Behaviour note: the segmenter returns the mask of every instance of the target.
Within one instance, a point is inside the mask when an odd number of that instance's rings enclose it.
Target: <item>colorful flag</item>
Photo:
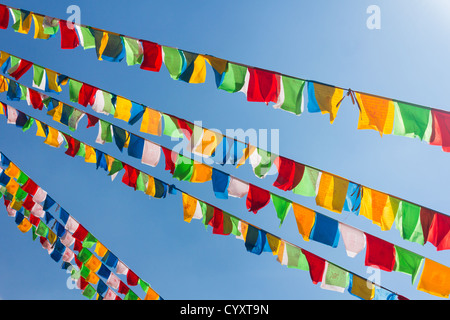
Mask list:
[[[380,98],[373,96],[360,93],[355,93],[358,105],[360,109],[360,115],[358,125],[358,129],[371,129],[379,131],[380,135],[387,134],[391,134],[393,130],[394,120],[394,114],[395,110],[393,101],[386,99]]]
[[[396,135],[414,138],[418,138],[429,143],[430,139],[432,130],[432,123],[431,110],[429,109],[416,106],[400,102],[395,101],[394,127],[393,134]]]
[[[308,111],[313,113],[316,112],[321,112],[322,114],[329,113],[330,115],[330,123],[333,123],[335,119],[340,106],[340,102],[342,101],[343,97],[343,90],[335,87],[317,83],[313,82],[308,82]]]
[[[281,86],[279,95],[276,104],[272,107],[281,109],[298,115],[303,112],[303,90],[305,85],[305,81],[300,79],[296,79],[291,77],[285,76],[281,76],[281,80],[280,82]]]
[[[442,298],[448,298],[450,293],[450,268],[446,266],[439,263],[433,261],[425,257],[425,262],[419,283],[417,289]]]

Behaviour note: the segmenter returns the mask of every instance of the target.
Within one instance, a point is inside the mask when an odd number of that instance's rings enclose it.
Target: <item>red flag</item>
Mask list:
[[[126,284],[121,281],[120,282],[118,289],[118,292],[122,294],[127,294],[129,290],[129,288]]]
[[[30,99],[31,105],[32,105],[34,109],[42,110],[44,105],[41,96],[37,91],[30,89],[28,91]]]
[[[278,176],[276,180],[273,185],[278,188],[285,191],[290,190],[296,187],[301,180],[303,176],[304,170],[304,165],[297,163],[292,160],[280,156],[276,159],[275,164],[278,169]]]
[[[301,251],[305,256],[308,262],[309,266],[309,270],[312,282],[316,284],[322,281],[324,271],[325,267],[325,260],[307,251],[302,249]]]
[[[92,105],[95,101],[95,96],[98,89],[94,87],[87,84],[83,83],[81,88],[79,92],[78,101],[78,103],[86,107],[88,104]]]
[[[66,154],[72,157],[75,157],[79,150],[81,144],[79,140],[77,140],[70,136],[64,134],[68,143],[68,148],[65,153]]]
[[[254,185],[250,184],[249,185],[249,190],[247,195],[246,204],[248,210],[251,211],[256,214],[259,210],[267,205],[270,201],[270,192],[266,190],[260,188]]]
[[[450,113],[436,110],[432,109],[431,111],[433,119],[433,127],[430,142],[431,145],[437,145],[442,146],[443,151],[450,152]]]
[[[433,220],[436,213],[433,211],[429,209],[425,208],[422,207],[420,211],[420,220],[422,228],[422,230],[424,238],[424,244],[428,241],[428,237],[430,228]]]
[[[10,74],[10,76],[17,80],[21,78],[33,65],[33,63],[29,61],[22,59],[21,59],[18,66],[16,70]]]
[[[367,244],[365,262],[365,266],[374,266],[379,268],[382,270],[390,272],[393,270],[395,263],[395,249],[394,244],[390,243],[366,233],[365,232]]]
[[[136,185],[137,179],[139,175],[139,170],[126,164],[123,164],[123,166],[125,170],[125,172],[122,178],[122,182],[128,186],[129,186],[135,189],[136,191]]]
[[[38,188],[37,184],[29,178],[25,184],[21,187],[23,191],[27,192],[28,194],[35,195],[36,191],[37,193]]]
[[[247,93],[247,100],[255,102],[264,102],[268,105],[268,102],[277,102],[280,89],[279,80],[280,77],[272,72],[259,69],[252,68],[248,68],[250,75]]]
[[[40,221],[39,217],[34,216],[36,215],[30,214],[29,220],[31,224],[35,226],[36,228],[39,225]]]
[[[210,221],[211,226],[212,224],[213,230],[213,234],[218,234],[223,235],[223,212],[222,210],[215,207],[214,208],[214,212],[213,217]]]
[[[165,157],[165,170],[171,171],[169,172],[172,174],[173,174],[175,169],[175,164],[172,158],[172,152],[171,150],[164,147],[161,147]]]
[[[428,240],[431,243],[436,247],[438,251],[443,250],[450,249],[450,217],[437,213],[436,213],[430,227],[427,241]]]
[[[190,127],[186,121],[181,119],[177,119],[179,129],[180,129],[184,130],[182,131],[188,140],[190,140],[193,132],[192,128]]]
[[[87,113],[86,114],[88,118],[88,123],[86,128],[92,127],[96,125],[99,120],[100,119],[95,116]]]
[[[88,235],[88,231],[80,224],[79,224],[75,232],[73,233],[73,237],[78,240],[81,241],[83,241],[86,237]]]
[[[28,194],[22,205],[23,207],[24,208],[30,211],[34,207],[35,203],[32,196],[29,194]]]
[[[139,278],[132,270],[128,269],[127,276],[127,281],[128,285],[132,286],[136,286],[138,283]]]
[[[59,22],[61,33],[61,49],[73,49],[79,46],[79,40],[78,36],[74,27],[73,28],[69,28],[67,21],[63,20],[60,20]]]
[[[159,72],[162,64],[162,50],[160,45],[156,43],[143,40],[141,41],[143,48],[143,60],[139,68],[146,70]]]
[[[8,8],[4,5],[0,5],[0,29],[7,29],[9,22],[9,12]]]

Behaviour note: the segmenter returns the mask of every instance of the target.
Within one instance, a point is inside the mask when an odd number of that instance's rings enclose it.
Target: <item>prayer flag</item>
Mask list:
[[[433,119],[432,136],[431,134],[430,143],[432,145],[438,145],[442,147],[443,151],[450,152],[450,113],[433,109],[431,112]]]
[[[308,82],[308,112],[321,112],[322,114],[329,113],[330,115],[330,123],[333,123],[335,119],[341,102],[343,98],[343,90],[335,87],[317,83],[313,82]]]
[[[296,79],[291,77],[285,76],[281,76],[281,80],[280,82],[281,86],[278,101],[274,104],[273,108],[280,108],[284,110],[298,115],[303,112],[303,90],[305,85],[305,81],[300,79]]]
[[[433,261],[425,257],[425,262],[419,283],[417,289],[442,298],[448,298],[450,293],[450,268],[439,263]]]
[[[334,212],[341,213],[343,209],[346,198],[349,182],[349,181],[327,173],[323,172],[321,176],[319,186],[318,193],[316,197],[316,204],[322,207]]]
[[[394,126],[393,134],[396,135],[414,138],[418,138],[421,140],[429,142],[431,137],[432,123],[431,110],[426,108],[422,108],[417,106],[395,101]]]
[[[302,206],[296,203],[292,203],[292,206],[296,221],[299,233],[300,233],[305,241],[309,241],[311,231],[315,223],[315,212],[312,210],[308,208]]]
[[[397,211],[397,214],[395,218],[396,226],[400,233],[403,239],[413,242],[416,242],[422,245],[424,244],[424,238],[422,228],[420,221],[420,207],[406,201],[401,201]]]
[[[247,100],[257,102],[264,102],[267,104],[270,102],[277,102],[280,89],[280,76],[272,72],[260,69],[252,68],[248,68],[249,73],[250,77],[247,92]]]
[[[159,72],[162,64],[162,50],[160,45],[156,43],[143,40],[141,42],[143,49],[143,60],[140,66],[141,69],[152,71]]]
[[[310,239],[324,244],[330,246],[334,248],[338,246],[339,238],[340,234],[338,224],[339,226],[339,222],[324,215],[316,212],[315,222],[310,234]]]
[[[365,233],[357,229],[352,227],[345,224],[339,223],[339,228],[345,247],[348,256],[353,258],[354,257],[365,248],[366,244],[366,240]]]
[[[274,206],[277,213],[277,216],[280,221],[280,227],[283,222],[289,211],[292,206],[292,202],[289,200],[271,193],[270,195]]]
[[[247,195],[246,202],[247,209],[255,214],[261,209],[267,205],[270,201],[270,192],[266,190],[260,188],[252,184],[249,184],[249,190]]]
[[[360,109],[360,115],[358,125],[358,129],[371,129],[379,131],[380,135],[387,134],[391,134],[393,129],[394,119],[394,114],[395,110],[393,101],[386,99],[360,93],[355,93],[358,105]]]
[[[73,49],[79,46],[79,39],[77,34],[73,23],[68,23],[68,22],[64,20],[60,20],[59,22],[61,38],[61,49]]]
[[[390,272],[393,271],[395,263],[395,248],[393,244],[373,236],[369,234],[365,233],[367,242],[367,247],[366,251],[365,264],[367,266],[374,266],[379,268],[382,270]]]

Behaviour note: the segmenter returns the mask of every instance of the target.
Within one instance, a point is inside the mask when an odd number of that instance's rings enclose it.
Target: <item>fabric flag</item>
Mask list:
[[[226,70],[222,75],[220,83],[217,88],[232,93],[240,91],[244,85],[245,81],[245,77],[247,72],[247,67],[238,65],[228,62]]]
[[[394,271],[405,273],[411,275],[412,279],[412,283],[413,285],[417,276],[423,261],[423,257],[415,253],[397,246],[395,246],[395,260]]]
[[[228,191],[227,189],[229,184],[230,178],[228,174],[213,168],[212,171],[212,180],[213,190],[216,197],[220,199],[228,199]]]
[[[360,115],[358,125],[358,129],[371,129],[379,131],[380,135],[387,134],[391,134],[393,130],[394,118],[394,114],[395,110],[393,101],[369,95],[359,93],[355,93],[358,105],[360,109]]]
[[[309,241],[311,231],[315,223],[315,213],[314,211],[310,209],[295,203],[292,203],[292,206],[296,221],[299,233],[300,233],[305,241]]]
[[[51,127],[48,127],[49,132],[48,133],[47,137],[44,142],[45,143],[53,147],[59,148],[63,143],[65,140],[62,134],[57,130]]]
[[[395,248],[393,244],[373,236],[369,234],[365,233],[366,237],[367,245],[365,261],[365,266],[374,266],[379,268],[382,270],[390,272],[393,271],[395,263]]]
[[[360,215],[359,214],[361,203],[362,190],[361,186],[352,182],[349,182],[349,183],[343,210],[355,213],[356,215]]]
[[[122,61],[125,56],[125,47],[122,40],[121,36],[117,34],[103,32],[102,38],[100,44],[100,48],[98,48],[98,55],[100,58],[100,60],[104,60],[112,62],[118,62]],[[97,42],[96,44],[96,50],[97,48]],[[91,27],[91,32],[93,30]],[[94,38],[95,40],[95,33]]]
[[[115,103],[117,99],[117,97],[112,95],[111,93],[106,92],[99,89],[97,89],[92,107],[92,108],[95,112],[107,115],[115,115]]]
[[[178,131],[177,121],[174,117],[163,114],[164,123],[164,127],[163,134],[170,137],[182,139],[183,135],[181,131],[179,129]]]
[[[207,129],[203,129],[203,133],[199,142],[194,148],[193,153],[203,155],[210,157],[212,156],[220,142],[222,141],[222,135],[219,133]]]
[[[299,184],[302,179],[305,167],[301,164],[297,163],[292,160],[280,156],[275,159],[275,164],[278,170],[278,176],[276,180],[273,185],[278,188],[284,191],[291,190],[295,188]]]
[[[318,182],[319,181],[320,181],[321,172],[313,168],[305,166],[303,176],[299,184],[292,190],[293,192],[294,193],[299,195],[311,197],[316,196],[317,192],[316,193]]]
[[[289,200],[271,193],[270,195],[273,204],[277,213],[277,216],[280,221],[280,226],[281,226],[290,209],[292,206],[292,202]]]
[[[82,83],[82,85],[79,92],[78,99],[78,103],[86,107],[88,104],[93,105],[95,100],[95,96],[98,89],[92,86],[85,83]]]
[[[253,225],[248,225],[248,227],[245,242],[245,246],[248,252],[250,252],[259,255],[263,252],[266,245],[267,238],[266,237],[266,232],[263,231],[252,226]]]
[[[323,172],[321,176],[319,186],[318,193],[316,197],[316,204],[322,207],[334,212],[341,213],[343,209],[346,198],[349,182],[349,181],[327,173]]]
[[[79,41],[84,50],[89,49],[95,48],[95,39],[88,27],[86,27],[76,24],[75,27],[78,34]]]
[[[432,123],[431,110],[426,108],[422,108],[417,106],[395,101],[394,126],[393,134],[396,135],[414,138],[418,138],[429,143],[430,139],[432,130]]]
[[[230,182],[228,186],[228,192],[229,196],[240,198],[246,196],[249,190],[249,184],[231,176],[230,178]]]
[[[190,182],[195,183],[203,183],[212,179],[212,176],[213,168],[200,162],[194,161],[193,168],[193,172],[191,177]]]
[[[184,156],[179,154],[176,160],[175,167],[173,175],[173,177],[181,181],[189,181],[192,175],[193,171],[193,160]]]
[[[200,214],[202,217],[201,210],[201,209],[198,204],[198,200],[188,194],[182,193],[183,211],[184,217],[184,221],[188,222],[189,223],[191,222],[192,218],[194,218],[198,219]]]
[[[446,216],[442,214],[436,213],[433,218],[432,222],[430,226],[428,234],[427,241],[431,243],[436,247],[438,251],[450,249],[450,217]]]
[[[371,300],[374,298],[375,292],[375,287],[373,283],[354,274],[350,274],[350,279],[349,290],[348,288],[349,293],[363,300]]]
[[[32,86],[41,90],[44,91],[46,87],[46,77],[45,69],[35,64],[33,64],[33,79]]]
[[[343,293],[349,284],[349,273],[343,269],[327,261],[325,263],[325,268],[321,285],[321,288],[324,289]]]
[[[307,271],[309,270],[309,266],[306,257],[300,248],[294,246],[289,243],[281,242],[282,246],[283,246],[282,250],[279,250],[279,254],[282,253],[284,258],[280,259],[281,265],[286,264],[288,268],[293,268],[302,270]],[[281,258],[280,254],[278,257]],[[286,259],[288,261],[283,261]]]
[[[297,115],[301,114],[303,111],[303,92],[305,81],[300,79],[296,79],[291,77],[285,76],[281,76],[280,86],[280,93],[276,102],[273,107],[278,109],[279,108]]]
[[[29,31],[31,27],[31,20],[32,16],[30,12],[26,10],[22,9],[17,9],[9,8],[13,19],[13,23],[12,28],[16,32],[18,32],[24,34],[28,34]]]
[[[420,219],[422,227],[422,231],[424,236],[424,243],[428,242],[429,231],[434,219],[435,214],[437,213],[432,210],[424,207],[422,207],[420,213]]]
[[[140,40],[142,45],[143,51],[143,59],[140,68],[146,70],[152,71],[159,72],[162,64],[162,50],[160,45],[156,43],[143,40]]]
[[[154,110],[146,107],[143,115],[141,124],[140,131],[143,132],[154,135],[161,136],[162,132],[162,123],[161,119],[162,117],[160,112]]]
[[[173,152],[171,150],[164,147],[161,147],[164,154],[165,160],[165,170],[169,171],[172,175],[174,173],[175,167],[175,163],[177,154]]]
[[[77,81],[72,79],[70,79],[69,82],[69,97],[71,102],[73,102],[78,103],[79,97],[79,93],[83,84],[83,83]]]
[[[325,268],[325,263],[326,261],[322,258],[305,250],[302,249],[302,252],[305,256],[308,262],[310,275],[312,280],[313,284],[316,284],[322,281]]]
[[[216,85],[219,86],[222,80],[223,75],[227,68],[228,61],[208,55],[202,55],[205,59],[211,66],[213,70],[215,75]]]
[[[7,29],[9,22],[9,13],[8,8],[4,5],[0,5],[0,29]]]
[[[138,284],[139,278],[133,271],[129,269],[126,275],[127,283],[128,285],[132,286],[136,286]]]
[[[139,170],[128,165],[124,164],[123,164],[125,171],[125,172],[122,178],[122,182],[128,186],[134,188],[136,191],[136,186],[137,179],[139,175]]]
[[[249,184],[249,190],[247,195],[246,202],[247,209],[255,214],[261,209],[267,205],[270,201],[270,192],[266,190],[260,188],[252,184]]]
[[[252,68],[248,68],[249,74],[249,80],[247,92],[247,101],[258,102],[263,102],[267,104],[270,102],[276,103],[278,101],[278,97],[280,90],[280,76],[272,72],[260,69]]]
[[[129,100],[120,96],[117,96],[117,98],[115,106],[115,111],[114,118],[122,120],[126,122],[128,122],[129,121],[131,116],[132,102]]]
[[[23,59],[22,58],[16,68],[11,68],[8,72],[12,78],[13,77],[15,80],[19,80],[33,65],[33,63],[29,61]]]
[[[365,233],[357,229],[342,223],[339,223],[339,229],[345,246],[346,252],[349,257],[354,257],[365,248],[366,244],[366,240]]]
[[[430,145],[437,145],[442,147],[443,151],[450,152],[450,113],[433,109],[431,112],[432,114],[433,121],[432,134],[430,140]]]
[[[166,67],[172,79],[177,80],[181,74],[185,63],[185,59],[182,51],[178,49],[164,46],[162,46],[164,64]]]
[[[364,187],[362,187],[362,197],[361,204],[360,215],[364,216],[370,220],[375,224],[379,225],[382,231],[389,230],[394,222],[399,203],[400,202],[396,199],[378,191],[374,190]]]
[[[442,298],[448,298],[450,293],[450,268],[439,263],[433,261],[425,257],[425,262],[419,283],[417,289]]]
[[[201,55],[184,51],[183,53],[185,60],[185,67],[178,79],[188,83],[204,83],[206,76],[206,65],[205,58]]]
[[[112,126],[109,122],[104,121],[101,119],[99,119],[98,134],[96,139],[96,143],[103,144],[112,142],[113,137]]]
[[[401,201],[399,206],[395,220],[397,229],[398,229],[403,239],[413,242],[416,242],[422,245],[424,244],[424,238],[420,218],[420,214],[421,208],[414,204],[405,201]]]
[[[339,222],[324,215],[316,212],[315,222],[310,234],[310,239],[332,247],[334,248],[338,245],[340,233],[339,230]]]
[[[150,141],[146,140],[144,140],[144,144],[142,158],[141,162],[144,164],[154,167],[156,167],[159,162],[161,153],[161,147]]]
[[[48,92],[55,92],[57,93],[62,91],[60,84],[61,84],[59,79],[60,75],[54,71],[49,69],[45,69],[45,73],[47,77],[45,91]],[[76,100],[73,102],[77,102]]]
[[[139,64],[141,64],[143,59],[143,48],[141,42],[135,39],[127,38],[129,37],[122,36],[123,41],[125,46],[126,59],[128,67],[129,66]]]
[[[61,38],[61,49],[73,49],[79,46],[79,39],[75,29],[74,24],[68,22],[64,20],[60,20],[59,22]]]
[[[330,123],[333,123],[335,119],[340,106],[340,102],[342,101],[344,93],[343,90],[335,87],[317,83],[312,82],[308,82],[308,111],[313,113],[316,112],[321,112],[322,114],[329,113],[330,115]]]
[[[253,152],[250,156],[250,162],[252,166],[255,175],[259,178],[264,178],[270,171],[274,162],[278,157],[278,155],[274,154],[270,153],[272,152],[267,151],[257,148],[256,152]]]
[[[128,147],[128,155],[135,158],[140,159],[142,159],[143,152],[144,148],[144,144],[145,140],[142,138],[138,136],[131,134],[130,135],[130,139]]]
[[[44,16],[33,14],[32,15],[32,16],[34,24],[34,30],[35,30],[34,34],[34,38],[37,39],[49,39],[51,35],[50,34],[46,34],[45,31],[43,23],[44,19]]]

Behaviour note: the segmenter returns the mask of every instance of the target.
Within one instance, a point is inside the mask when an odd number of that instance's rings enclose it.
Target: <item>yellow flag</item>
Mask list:
[[[102,264],[100,260],[96,257],[93,254],[85,264],[88,269],[95,273],[96,272],[99,270]]]
[[[28,219],[24,218],[18,226],[18,228],[21,232],[25,233],[29,231],[31,229],[32,225],[29,221]]]
[[[131,116],[131,111],[132,105],[131,101],[127,99],[120,96],[117,96],[115,113],[114,116],[116,119],[120,119],[125,121],[128,122]]]
[[[34,34],[34,38],[37,39],[49,39],[50,35],[49,34],[45,34],[44,31],[43,23],[44,17],[33,13],[32,15],[34,23],[34,30],[35,30]]]
[[[145,193],[150,196],[154,197],[156,192],[155,181],[154,182],[154,177],[150,176],[149,175],[149,179],[147,183],[147,188]]]
[[[314,225],[315,221],[315,212],[312,210],[308,208],[302,206],[296,203],[292,203],[292,206],[297,225],[299,233],[300,233],[305,241],[309,241],[309,239],[310,233]]]
[[[22,208],[23,202],[24,201],[20,201],[15,198],[14,198],[11,204],[10,203],[11,208],[17,211],[18,211]]]
[[[59,101],[57,106],[55,107],[51,110],[47,112],[47,114],[52,116],[53,120],[57,122],[60,122],[62,114],[63,108],[63,103],[60,101]]]
[[[374,284],[365,279],[362,278],[354,274],[352,276],[352,282],[351,293],[359,297],[364,300],[372,300],[374,297],[375,293],[375,289]]]
[[[361,205],[360,210],[360,215],[364,216],[370,220],[375,224],[380,226],[383,231],[390,230],[395,220],[395,216],[397,212],[398,205],[398,201],[388,196],[388,195],[375,190],[373,190],[363,186],[362,193]]]
[[[99,276],[93,272],[90,272],[88,276],[86,277],[86,281],[92,284],[97,284],[99,280]]]
[[[4,170],[5,174],[12,178],[16,178],[16,179],[20,176],[21,170],[12,162],[10,162],[9,166]]]
[[[64,139],[61,133],[56,129],[52,127],[48,126],[48,128],[49,132],[45,141],[43,142],[53,147],[59,148],[63,142],[65,140]]]
[[[418,285],[417,289],[442,298],[448,298],[450,293],[450,268],[427,258],[426,257],[422,273]]]
[[[327,173],[323,172],[320,179],[320,182],[317,196],[316,197],[316,204],[322,207],[334,212],[341,213],[345,202],[349,181],[346,180]]]
[[[105,49],[107,45],[109,38],[109,36],[107,32],[103,32],[103,36],[102,37],[100,46],[98,54],[98,60],[102,60],[102,56]]]
[[[339,104],[343,97],[343,90],[335,87],[314,83],[314,91],[316,100],[321,110],[322,114],[329,113],[330,115],[330,123],[333,123],[339,108]]]
[[[194,161],[194,166],[193,171],[190,182],[195,183],[202,183],[208,181],[210,181],[212,177],[212,167],[209,166],[205,164]]]
[[[278,255],[278,253],[280,246],[280,239],[268,233],[266,235],[268,243],[269,243],[269,247],[271,248],[273,255]]]
[[[85,145],[85,162],[90,163],[96,163],[96,153],[94,148],[88,145]]]
[[[159,295],[150,287],[148,287],[147,290],[145,298],[145,300],[157,300],[159,299]]]
[[[13,179],[10,179],[8,183],[6,184],[6,188],[7,192],[11,194],[11,195],[15,195],[18,190],[20,186],[19,186],[18,182]]]
[[[96,254],[101,257],[105,257],[104,256],[108,251],[108,249],[101,243],[97,241],[95,251]]]
[[[198,200],[194,198],[187,194],[183,193],[182,196],[183,205],[184,221],[190,223],[195,213],[197,205]]]
[[[387,134],[391,134],[393,129],[394,121],[395,106],[393,101],[359,93],[355,93],[356,98],[360,109],[360,115],[358,125],[358,129],[371,129],[379,131],[380,135]]]
[[[161,136],[162,132],[162,124],[161,119],[162,117],[160,112],[154,110],[149,108],[145,108],[141,124],[140,131],[143,132],[154,135]]]
[[[189,83],[204,83],[206,78],[206,66],[205,59],[202,55],[198,55],[194,62],[194,67],[190,78]]]
[[[41,122],[36,119],[35,120],[37,127],[37,129],[36,136],[43,137],[44,137],[45,139],[46,135]]]
[[[3,76],[0,76],[0,92],[4,92],[8,91],[8,79]],[[0,114],[3,114],[3,108],[0,108],[1,110],[0,109]]]
[[[195,152],[202,155],[211,156],[212,154],[215,150],[217,146],[221,141],[222,134],[206,129],[203,129],[203,134],[201,140],[201,141],[196,147],[194,152]]]
[[[47,84],[49,89],[56,92],[61,92],[62,90],[59,84],[58,83],[58,78],[59,74],[54,71],[49,69],[45,69],[45,71],[47,75]]]

